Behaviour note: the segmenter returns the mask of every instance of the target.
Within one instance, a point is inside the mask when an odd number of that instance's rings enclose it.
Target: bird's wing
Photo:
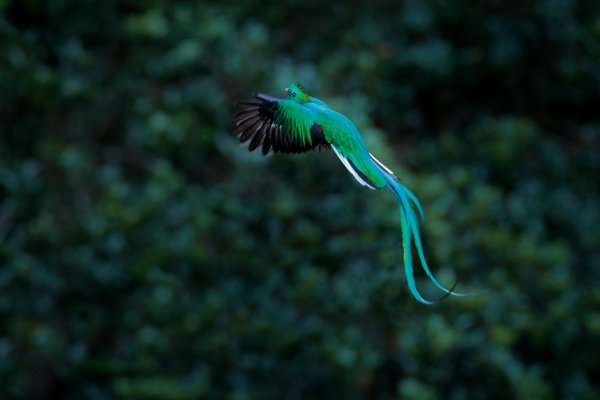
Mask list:
[[[260,148],[265,156],[272,152],[291,153],[299,153],[308,151],[320,146],[328,145],[323,134],[323,128],[313,120],[311,112],[300,105],[291,101],[262,94],[257,94],[254,101],[240,102],[236,103],[237,112],[233,118],[233,129],[242,144],[248,144],[250,152]],[[284,108],[288,112],[282,113]]]

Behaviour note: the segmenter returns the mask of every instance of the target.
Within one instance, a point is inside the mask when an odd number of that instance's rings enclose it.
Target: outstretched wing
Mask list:
[[[291,134],[291,130],[283,118],[277,118],[277,114],[283,103],[290,101],[263,94],[257,94],[254,101],[245,101],[236,103],[237,112],[233,118],[233,129],[242,144],[248,144],[249,150],[262,149],[262,154],[267,155],[271,152],[292,153],[299,153],[308,151],[321,146],[329,145],[325,140],[322,127],[314,121],[307,132],[303,132],[304,136]],[[311,140],[306,140],[308,136]]]

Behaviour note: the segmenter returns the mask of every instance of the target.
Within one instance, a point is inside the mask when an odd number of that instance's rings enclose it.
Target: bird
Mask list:
[[[419,220],[424,221],[424,211],[417,197],[397,178],[393,172],[368,151],[366,144],[358,129],[348,117],[332,109],[323,101],[311,96],[297,81],[284,89],[285,96],[281,98],[257,92],[251,101],[239,101],[234,104],[236,111],[232,118],[233,130],[242,145],[248,146],[249,151],[259,151],[266,156],[275,153],[301,153],[317,149],[330,148],[349,172],[359,184],[373,190],[386,188],[392,191],[398,203],[401,223],[404,268],[409,291],[416,300],[425,304],[433,304],[438,303],[451,295],[460,296],[465,295],[454,291],[458,278],[450,290],[443,286],[433,275],[427,263],[422,245]],[[445,294],[437,300],[426,300],[416,286],[414,275],[412,250],[414,246],[422,268],[433,284]]]

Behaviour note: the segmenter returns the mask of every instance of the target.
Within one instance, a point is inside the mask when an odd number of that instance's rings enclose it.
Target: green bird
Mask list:
[[[437,281],[429,269],[424,254],[421,241],[419,221],[414,208],[418,210],[420,217],[424,219],[423,210],[417,198],[410,190],[400,183],[392,171],[370,154],[360,133],[351,120],[342,114],[331,109],[326,103],[309,95],[297,82],[285,89],[286,98],[279,98],[264,94],[256,94],[254,101],[244,101],[235,103],[238,111],[233,118],[233,128],[241,143],[248,146],[250,151],[261,150],[264,155],[275,153],[301,153],[317,148],[331,148],[345,167],[360,184],[374,190],[387,188],[393,192],[399,205],[401,222],[405,272],[410,292],[421,303],[430,304],[437,303],[450,295],[463,296],[453,290],[458,280],[451,289],[447,289]],[[414,244],[422,267],[429,278],[445,295],[437,301],[431,301],[423,298],[416,286],[413,271],[412,248]]]

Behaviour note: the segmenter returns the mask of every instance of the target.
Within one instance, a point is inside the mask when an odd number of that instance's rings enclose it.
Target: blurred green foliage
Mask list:
[[[599,398],[600,354],[600,197],[600,4],[596,1],[371,1],[356,5],[300,1],[194,2],[144,1],[2,0],[0,8],[0,398],[125,399],[285,399]],[[264,158],[239,148],[229,129],[233,101],[260,90],[277,94],[294,79],[355,121],[371,148],[421,198],[427,217],[424,232],[428,257],[441,280],[448,285],[460,274],[460,290],[480,292],[478,296],[449,300],[436,307],[423,306],[409,296],[402,273],[399,217],[391,194],[360,189],[329,152]],[[421,279],[426,295],[438,295]]]

